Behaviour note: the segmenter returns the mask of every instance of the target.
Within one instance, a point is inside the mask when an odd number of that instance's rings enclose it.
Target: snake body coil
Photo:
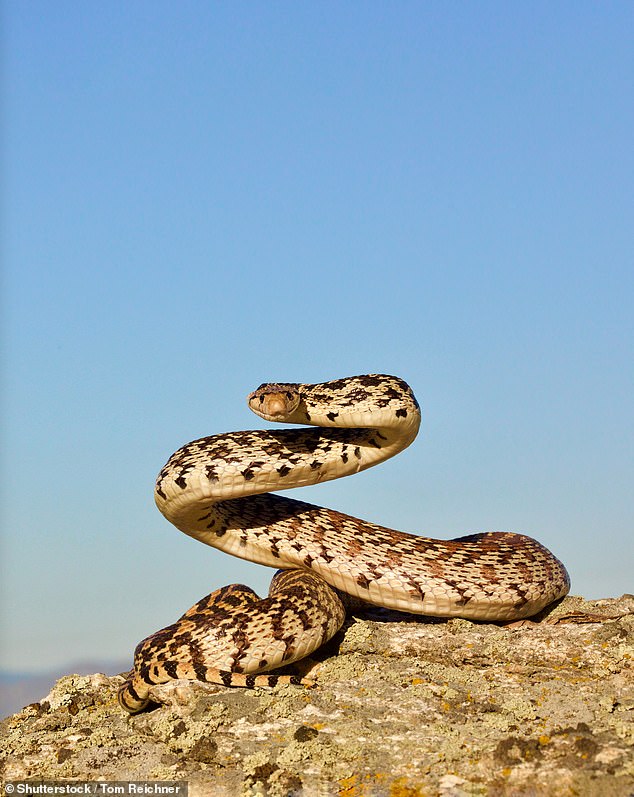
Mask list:
[[[274,577],[268,597],[262,600],[246,586],[230,585],[202,599],[175,623],[142,641],[135,651],[135,672],[119,691],[120,703],[131,713],[145,708],[150,686],[180,677],[237,686],[272,685],[280,680],[302,683],[296,676],[257,675],[307,656],[337,632],[353,599],[405,612],[492,621],[528,618],[567,593],[570,582],[565,568],[552,553],[532,538],[514,533],[488,532],[445,541],[405,534],[331,510],[269,493],[353,474],[395,455],[413,442],[420,424],[419,406],[409,386],[396,376],[366,375],[317,384],[265,384],[248,396],[249,407],[264,420],[305,424],[319,428],[236,432],[204,438],[185,445],[172,456],[158,476],[155,492],[157,507],[178,529],[207,544],[244,559],[283,570]]]

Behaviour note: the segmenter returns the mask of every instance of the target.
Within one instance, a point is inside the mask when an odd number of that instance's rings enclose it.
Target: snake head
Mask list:
[[[300,404],[301,397],[298,384],[288,383],[264,383],[251,393],[247,400],[249,408],[256,414],[266,420],[273,421],[286,420],[293,414]]]

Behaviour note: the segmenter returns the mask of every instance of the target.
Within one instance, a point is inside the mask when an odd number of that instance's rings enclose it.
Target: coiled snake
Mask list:
[[[420,424],[419,406],[408,384],[394,376],[364,375],[317,384],[263,384],[248,397],[249,408],[268,421],[307,424],[319,428],[236,432],[202,438],[186,445],[173,454],[158,476],[154,498],[164,516],[186,534],[235,556],[282,570],[274,576],[268,598],[261,599],[247,587],[235,584],[218,590],[195,604],[177,622],[143,640],[136,648],[133,674],[119,690],[120,705],[133,714],[148,705],[150,686],[180,677],[235,686],[275,685],[280,679],[301,684],[303,679],[293,676],[258,675],[307,656],[336,633],[354,599],[404,612],[491,621],[527,618],[567,593],[570,581],[563,565],[540,542],[516,533],[487,532],[445,541],[411,535],[269,492],[311,484],[359,472],[398,453],[414,440]]]

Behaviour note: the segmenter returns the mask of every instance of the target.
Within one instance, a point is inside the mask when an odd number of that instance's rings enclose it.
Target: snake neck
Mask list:
[[[275,386],[297,390],[298,398],[291,413],[279,420],[290,423],[302,422],[319,428],[304,428],[235,432],[199,439],[179,449],[170,459],[158,476],[155,492],[157,506],[167,519],[184,532],[210,544],[200,518],[210,513],[212,505],[228,500],[309,485],[354,474],[390,458],[408,446],[415,439],[420,423],[419,407],[410,389],[398,378],[367,376],[345,380],[345,391],[341,390],[339,381],[315,385]],[[340,394],[333,407],[333,397]]]

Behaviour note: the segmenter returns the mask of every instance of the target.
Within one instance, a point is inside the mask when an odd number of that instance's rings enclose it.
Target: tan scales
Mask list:
[[[121,706],[133,713],[146,707],[150,687],[179,677],[235,686],[273,685],[279,681],[306,683],[296,676],[258,675],[307,656],[335,634],[344,622],[346,609],[354,599],[404,612],[491,621],[528,618],[568,592],[570,582],[565,568],[552,553],[531,537],[508,532],[489,532],[443,541],[399,532],[331,510],[269,493],[351,475],[399,453],[415,439],[420,423],[420,408],[409,386],[396,376],[364,375],[318,384],[265,384],[248,397],[249,408],[265,420],[318,427],[226,433],[193,441],[175,452],[157,477],[155,497],[158,508],[177,528],[200,541],[241,558],[286,571],[275,575],[267,598],[261,599],[247,587],[232,584],[202,599],[175,623],[143,640],[136,648],[134,673],[119,691]]]

